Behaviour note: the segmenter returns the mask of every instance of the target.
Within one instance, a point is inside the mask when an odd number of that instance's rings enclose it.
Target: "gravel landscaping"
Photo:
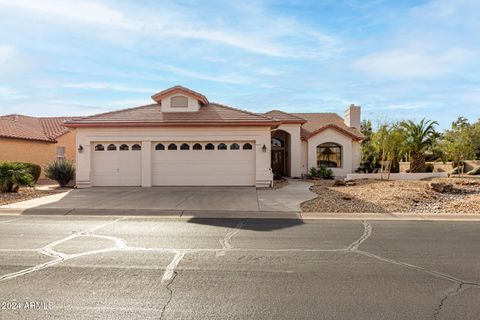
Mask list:
[[[32,188],[21,188],[18,193],[0,193],[0,205],[5,205],[32,199],[50,195],[68,191],[70,188],[56,188],[45,190],[40,190]]]
[[[437,178],[426,181],[397,181],[357,180],[353,186],[333,186],[335,181],[323,180],[314,180],[311,191],[320,195],[315,199],[304,202],[301,207],[304,212],[327,212],[332,213],[336,212],[353,213],[396,213],[400,212],[419,213],[465,213],[480,214],[480,180],[453,178]],[[447,192],[437,192],[430,187],[430,183],[441,183],[450,185],[451,189]]]

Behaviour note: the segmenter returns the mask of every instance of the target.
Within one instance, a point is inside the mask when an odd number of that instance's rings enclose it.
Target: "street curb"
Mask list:
[[[199,210],[174,210],[152,209],[102,209],[80,208],[31,208],[27,209],[13,208],[0,208],[0,215],[26,215],[33,216],[37,215],[78,216],[110,216],[153,217],[173,218],[182,219],[280,219],[317,220],[366,220],[389,221],[465,221],[480,222],[480,215],[470,214],[423,214],[401,213],[337,213],[303,212],[253,211],[236,211],[214,210],[205,211]]]

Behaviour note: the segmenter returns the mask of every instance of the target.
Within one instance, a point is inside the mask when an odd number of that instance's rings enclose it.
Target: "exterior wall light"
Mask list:
[[[83,146],[81,145],[79,145],[78,150],[79,153],[82,153],[83,150]]]
[[[265,152],[267,151],[267,148],[265,144],[262,146],[262,151]]]

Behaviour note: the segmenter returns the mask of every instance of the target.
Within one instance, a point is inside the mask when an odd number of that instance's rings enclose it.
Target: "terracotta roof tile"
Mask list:
[[[64,134],[70,130],[62,125],[66,120],[73,119],[70,117],[39,117],[39,118],[15,114],[11,115],[0,116],[0,137],[1,137],[52,142],[56,142],[56,138]]]
[[[284,112],[279,110],[272,110],[264,114],[265,115],[274,119],[280,121],[284,123],[304,123],[307,121],[306,120],[302,118],[289,113]]]
[[[110,112],[95,115],[81,118],[76,120],[69,121],[67,125],[72,127],[90,125],[100,126],[105,125],[119,124],[144,125],[163,125],[180,124],[184,125],[207,124],[259,124],[278,124],[275,120],[265,116],[227,106],[215,103],[210,103],[200,107],[199,112],[161,112],[161,106],[158,104],[153,104]]]
[[[293,113],[294,116],[300,117],[308,121],[302,126],[301,134],[302,138],[306,139],[327,128],[333,128],[342,132],[356,139],[363,139],[364,136],[358,129],[349,127],[344,123],[344,119],[335,113]]]

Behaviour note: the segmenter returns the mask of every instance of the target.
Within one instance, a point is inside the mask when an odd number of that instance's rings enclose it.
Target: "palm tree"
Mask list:
[[[438,122],[429,120],[425,120],[425,118],[418,123],[416,123],[411,120],[401,122],[401,127],[405,130],[406,144],[406,148],[410,157],[410,172],[414,173],[417,172],[426,172],[425,156],[425,152],[431,149],[438,135],[438,134],[435,130],[435,126],[437,126]]]

